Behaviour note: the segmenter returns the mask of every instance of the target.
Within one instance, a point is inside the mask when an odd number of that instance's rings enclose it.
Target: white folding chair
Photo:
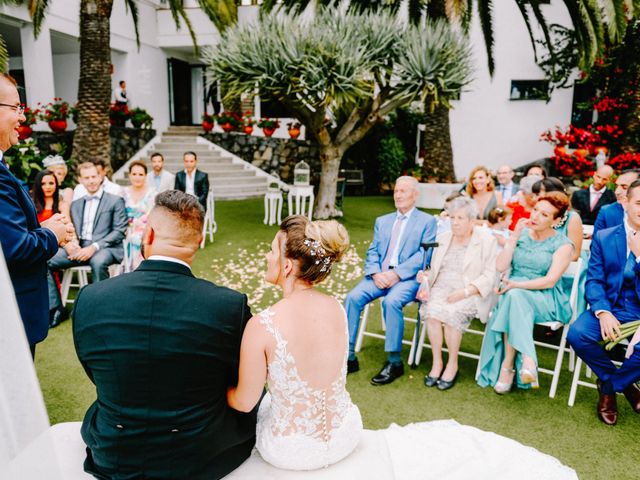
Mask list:
[[[61,285],[61,296],[62,306],[66,306],[67,303],[72,303],[75,301],[69,298],[69,292],[71,287],[76,287],[80,289],[88,284],[88,275],[91,271],[90,266],[77,266],[66,269],[63,274]],[[77,278],[77,283],[73,283],[74,273]]]
[[[199,248],[204,248],[206,236],[209,235],[209,240],[212,244],[214,240],[214,235],[217,231],[217,225],[215,219],[215,205],[213,192],[209,191],[206,202],[207,206],[205,215],[205,219],[203,229],[203,237]]]
[[[576,397],[577,391],[578,386],[582,386],[597,389],[596,383],[580,379],[583,363],[582,359],[579,357],[577,357],[568,401],[568,406],[574,406]],[[592,372],[590,368],[586,365],[586,377],[590,378]],[[628,340],[625,339],[620,342],[623,345],[628,345]],[[621,362],[613,361],[613,363],[619,367],[621,364]]]
[[[355,351],[359,352],[362,346],[363,340],[365,336],[378,339],[385,340],[385,335],[372,331],[366,330],[371,308],[373,301],[365,306],[359,328],[356,340]],[[402,344],[411,346],[408,361],[409,366],[413,364],[416,347],[416,331],[415,329],[411,340],[402,339]],[[386,325],[382,305],[382,301],[384,297],[380,297],[380,302],[379,300],[382,330],[386,332]],[[404,316],[404,321],[416,324],[416,319]],[[416,304],[418,302],[411,302],[404,306],[406,307]]]
[[[563,276],[569,276],[573,277],[572,285],[569,299],[571,311],[571,317],[569,322],[565,324],[556,321],[540,323],[539,325],[545,326],[554,330],[563,329],[558,346],[544,342],[536,341],[533,343],[537,346],[557,351],[556,360],[553,370],[538,366],[538,372],[545,373],[553,376],[549,394],[549,398],[554,398],[557,390],[564,354],[567,353],[570,355],[570,361],[569,370],[573,370],[573,355],[571,349],[567,346],[566,338],[570,325],[574,322],[577,317],[577,312],[578,294],[580,275],[582,268],[583,261],[580,257],[577,261],[571,262]]]

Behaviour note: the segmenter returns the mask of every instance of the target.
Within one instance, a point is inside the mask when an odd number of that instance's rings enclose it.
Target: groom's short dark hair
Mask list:
[[[196,197],[190,195],[178,190],[169,190],[156,195],[155,202],[156,207],[162,208],[175,216],[184,227],[196,233],[201,233],[204,225],[205,212],[203,208]]]

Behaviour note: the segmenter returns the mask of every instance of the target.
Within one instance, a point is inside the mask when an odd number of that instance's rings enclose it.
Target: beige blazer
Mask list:
[[[496,278],[497,241],[493,235],[479,227],[475,227],[464,257],[462,274],[465,286],[475,286],[481,294],[475,296],[479,318],[482,322],[486,323],[493,300],[493,294]],[[436,239],[439,245],[435,250],[431,263],[431,269],[429,273],[429,285],[432,287],[437,279],[445,256],[452,240],[452,231],[441,233]]]

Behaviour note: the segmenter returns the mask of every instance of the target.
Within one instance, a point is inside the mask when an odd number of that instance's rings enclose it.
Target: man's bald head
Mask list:
[[[155,205],[148,216],[146,229],[143,242],[145,259],[152,255],[162,255],[174,257],[191,263],[201,241],[205,213],[197,198],[177,190],[168,190],[156,196]]]
[[[614,171],[612,167],[608,165],[603,165],[594,173],[593,178],[593,186],[596,190],[600,190],[606,186],[611,180],[612,174],[613,176]]]

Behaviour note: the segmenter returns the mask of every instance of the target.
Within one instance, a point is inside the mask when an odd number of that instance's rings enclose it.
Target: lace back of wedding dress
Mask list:
[[[287,341],[273,322],[274,312],[268,309],[260,313],[260,322],[274,338],[276,344],[273,357],[269,360],[267,380],[269,393],[261,403],[257,431],[257,445],[260,452],[267,461],[282,468],[295,469],[315,469],[334,463],[350,453],[357,444],[362,430],[362,425],[359,411],[352,403],[346,388],[346,351],[339,374],[327,388],[315,388],[301,377],[294,357],[287,347]],[[345,317],[345,344],[346,342],[346,321]]]

